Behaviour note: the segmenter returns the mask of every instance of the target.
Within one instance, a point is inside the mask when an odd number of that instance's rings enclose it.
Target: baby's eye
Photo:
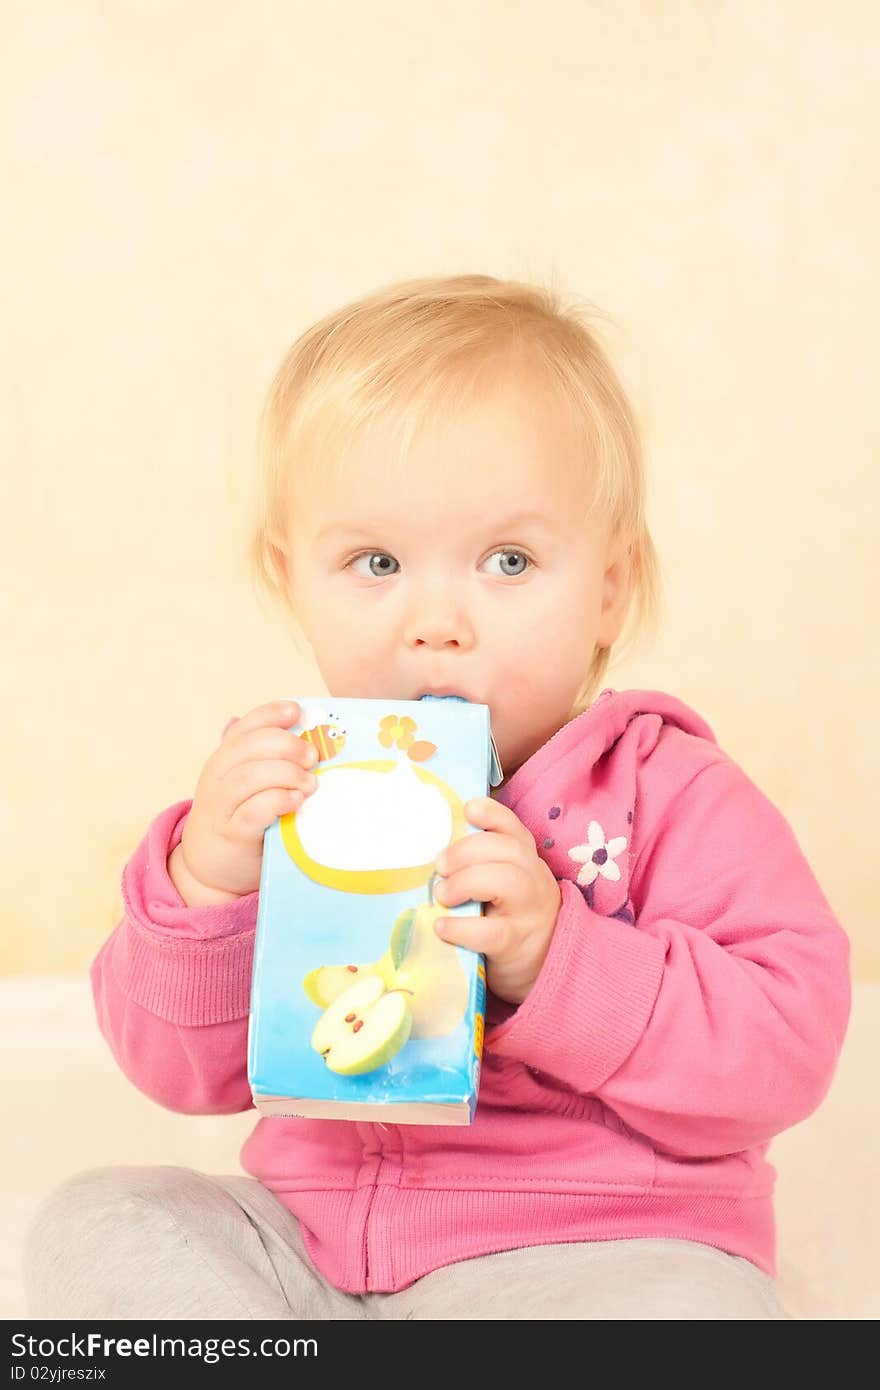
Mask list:
[[[381,577],[392,573],[391,564],[397,564],[393,557],[382,552],[364,552],[352,558],[349,564],[353,567],[360,561],[365,560],[369,562],[369,574],[375,577]],[[373,569],[373,560],[381,562]],[[365,577],[364,571],[355,571]]]
[[[508,577],[520,577],[532,562],[528,556],[521,552],[512,548],[504,548],[493,553],[488,559],[493,559],[497,556],[502,557],[500,573]],[[351,568],[361,561],[367,561],[369,568],[369,575],[376,577],[386,576],[394,572],[391,566],[397,566],[397,561],[385,552],[364,552],[352,558],[349,564]],[[357,572],[366,577],[363,570]]]
[[[502,557],[502,562],[501,574],[510,577],[518,577],[525,572],[525,567],[532,563],[528,556],[514,548],[504,548],[493,553],[488,559],[493,559],[497,556]],[[515,564],[523,563],[523,568],[511,569],[507,567],[508,560]]]

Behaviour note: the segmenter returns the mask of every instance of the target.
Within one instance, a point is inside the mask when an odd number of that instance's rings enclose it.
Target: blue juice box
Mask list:
[[[471,901],[450,908],[433,902],[436,856],[464,835],[484,833],[466,820],[463,805],[504,780],[486,706],[457,697],[425,696],[415,701],[319,697],[299,699],[300,719],[291,729],[318,749],[317,788],[298,809],[275,820],[264,833],[248,1036],[248,1076],[255,1107],[261,1114],[422,1124],[470,1124],[476,1107],[485,1015],[486,973],[483,955],[440,939],[432,927],[437,916],[480,915],[484,904]]]

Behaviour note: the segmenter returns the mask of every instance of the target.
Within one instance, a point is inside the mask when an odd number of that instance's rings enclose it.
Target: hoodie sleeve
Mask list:
[[[849,944],[782,814],[736,764],[727,758],[707,764],[672,800],[649,842],[640,847],[630,886],[636,925],[594,913],[573,881],[561,881],[562,902],[550,949],[531,993],[506,1020],[486,1032],[485,1046],[552,1076],[578,1092],[597,1096],[627,1124],[674,1157],[712,1157],[761,1145],[816,1110],[830,1086],[847,1027],[850,1007]]]
[[[251,1109],[252,1099],[247,1076],[247,1039],[251,976],[258,897],[257,891],[229,904],[187,908],[167,872],[167,858],[179,842],[192,801],[178,802],[157,816],[124,869],[122,880],[123,916],[91,965],[90,976],[99,1027],[122,1071],[138,1089],[168,1109],[189,1114],[230,1113]]]

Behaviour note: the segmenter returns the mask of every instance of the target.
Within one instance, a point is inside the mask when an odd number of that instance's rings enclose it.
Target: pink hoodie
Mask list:
[[[533,990],[518,1008],[489,996],[478,1106],[471,1126],[407,1126],[297,1118],[260,1118],[242,1150],[241,1163],[299,1218],[310,1257],[330,1282],[346,1292],[395,1291],[447,1263],[519,1246],[632,1237],[669,1237],[704,1242],[742,1256],[775,1275],[774,1179],[766,1151],[773,1136],[811,1115],[829,1089],[850,1015],[849,944],[784,817],[719,745],[707,724],[683,702],[657,691],[604,691],[595,704],[556,733],[514,773],[499,795],[535,837],[537,848],[560,882],[562,903],[549,953]],[[178,802],[156,817],[123,872],[125,914],[91,966],[99,1025],[119,1065],[138,1088],[171,1111],[227,1114],[252,1108],[245,1068],[257,892],[228,905],[187,909],[169,878],[165,860],[180,838],[191,801]]]

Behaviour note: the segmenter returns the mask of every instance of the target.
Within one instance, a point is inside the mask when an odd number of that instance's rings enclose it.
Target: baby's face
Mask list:
[[[532,385],[508,380],[452,423],[429,424],[413,447],[405,475],[397,476],[379,427],[349,448],[334,469],[334,484],[323,486],[316,470],[292,521],[287,572],[292,602],[331,696],[415,700],[427,689],[460,694],[490,707],[492,728],[506,778],[564,724],[597,644],[612,644],[625,614],[624,574],[603,522],[583,521],[590,497],[588,469],[567,416]]]

